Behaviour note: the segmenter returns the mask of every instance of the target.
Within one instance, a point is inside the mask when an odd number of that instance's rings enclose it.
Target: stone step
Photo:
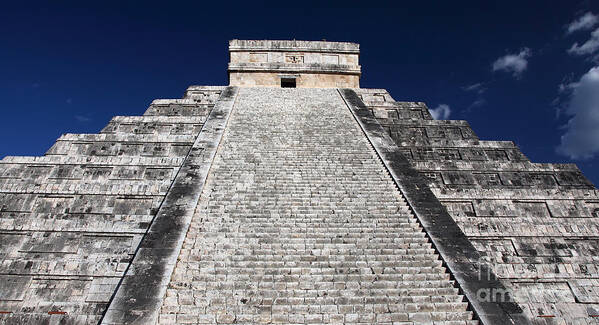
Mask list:
[[[158,99],[153,101],[143,115],[146,116],[208,116],[215,102],[212,100],[201,103],[191,98],[185,99]]]
[[[129,135],[133,134],[154,135],[197,135],[200,131],[204,122],[206,121],[207,116],[191,116],[187,117],[177,116],[115,116],[110,121],[99,133]]]
[[[230,263],[225,266],[219,265],[223,263],[212,263],[203,261],[194,264],[200,267],[210,268],[213,274],[225,274],[237,275],[236,279],[242,281],[270,281],[278,282],[291,279],[298,280],[306,280],[311,278],[318,274],[323,275],[317,279],[335,283],[349,281],[374,281],[383,280],[400,275],[440,275],[442,279],[448,276],[443,267],[438,263],[427,265],[423,261],[422,265],[416,266],[412,262],[406,266],[396,265],[389,267],[380,267],[381,262],[371,261],[362,261],[355,263],[344,263],[334,262],[327,264],[323,263],[322,268],[318,268],[318,263],[314,263],[311,268],[297,267],[275,267],[282,263],[278,263],[271,268],[259,267],[255,267],[256,272],[245,274],[240,273],[238,269],[243,268],[252,263]],[[347,269],[350,272],[339,272]]]
[[[29,193],[38,194],[95,195],[132,195],[161,196],[165,194],[169,187],[168,183],[161,182],[154,184],[142,181],[127,181],[121,180],[114,182],[99,182],[87,184],[83,182],[59,183],[24,183],[26,184],[16,183],[0,184],[0,192],[7,194]]]
[[[37,157],[29,156],[7,156],[0,160],[0,165],[9,164],[56,165],[85,165],[118,166],[148,166],[161,167],[165,166],[172,167],[179,167],[182,163],[185,157],[167,157],[127,156],[114,156],[110,157],[104,156],[63,156],[50,155]]]
[[[228,280],[219,282],[219,285],[238,287],[236,286],[251,287],[256,285],[260,287],[269,286],[296,286],[300,284],[304,285],[301,289],[307,290],[312,287],[318,290],[326,289],[331,291],[334,287],[334,283],[342,283],[346,285],[342,287],[368,289],[376,288],[385,289],[399,288],[411,285],[411,282],[440,281],[445,285],[450,276],[442,270],[435,268],[422,268],[417,274],[397,272],[397,269],[384,269],[387,271],[397,273],[383,274],[371,274],[374,270],[370,268],[366,269],[352,269],[348,270],[340,269],[301,269],[304,275],[271,275],[271,269],[265,270],[256,269],[257,273],[263,272],[268,275],[261,277],[256,276],[252,278],[253,272],[237,267],[229,266],[223,268],[214,268],[213,272],[202,273],[202,275],[209,279],[212,275],[219,276],[227,276]],[[243,280],[248,277],[253,282],[247,282],[237,283],[235,282]],[[434,286],[432,282],[427,282],[429,288],[438,288],[442,286]],[[340,273],[350,273],[349,275],[332,275],[331,272]],[[368,272],[368,274],[355,275],[351,273],[356,273],[358,272]]]
[[[237,241],[236,239],[250,238],[255,241],[255,239],[261,239],[260,243],[274,244],[289,240],[298,239],[302,240],[309,244],[311,240],[319,240],[328,239],[329,242],[337,244],[343,244],[345,240],[354,242],[359,239],[369,240],[373,243],[383,242],[388,243],[384,238],[389,238],[390,234],[404,233],[404,238],[421,238],[424,236],[421,232],[419,225],[414,223],[407,223],[402,227],[398,227],[386,228],[367,223],[357,224],[352,228],[345,226],[345,228],[336,228],[333,226],[320,225],[312,227],[308,225],[304,225],[300,222],[281,224],[277,227],[260,228],[253,226],[245,226],[241,224],[248,219],[241,218],[235,222],[229,223],[211,224],[201,229],[206,233],[205,239],[213,241],[214,239]],[[244,227],[243,231],[239,232],[239,227]]]
[[[211,86],[195,85],[191,85],[186,91],[184,97],[186,99],[191,99],[198,103],[214,103],[219,97],[221,93],[226,87],[224,86]]]
[[[78,134],[68,133],[60,136],[56,141],[75,142],[117,142],[140,143],[193,143],[196,137],[192,135],[154,135],[122,134],[112,134],[108,133],[92,134],[86,133]]]
[[[120,195],[116,193],[101,196],[77,193],[73,193],[69,195],[57,195],[41,193],[39,194],[27,192],[25,193],[0,193],[0,212],[2,212],[4,217],[9,217],[13,213],[32,212],[51,215],[69,215],[76,214],[80,216],[82,222],[87,215],[140,215],[155,214],[154,210],[159,206],[162,200],[161,196],[132,195],[130,192],[125,195]],[[42,188],[38,191],[43,192],[44,188]]]
[[[265,270],[273,274],[288,274],[301,270],[318,269],[318,272],[331,275],[336,274],[336,269],[346,269],[353,268],[352,272],[357,272],[361,270],[367,273],[375,271],[380,273],[388,269],[390,273],[394,268],[417,267],[438,267],[442,265],[442,262],[429,254],[417,256],[405,256],[402,258],[394,259],[378,258],[381,260],[372,259],[366,262],[365,260],[352,262],[340,261],[330,261],[324,262],[303,260],[305,261],[282,261],[279,259],[276,261],[264,261],[248,260],[246,261],[239,257],[231,257],[225,261],[230,263],[225,263],[217,258],[208,258],[204,261],[198,262],[188,262],[187,264],[195,267],[202,268],[201,273],[205,270],[213,270],[216,265],[227,265],[227,267],[233,267],[233,260],[237,268],[254,268],[254,271],[258,271],[265,272]],[[183,258],[190,258],[189,254],[183,252],[179,255]],[[251,270],[245,270],[248,272],[254,272]],[[368,266],[368,268],[363,267]]]
[[[0,192],[2,192],[6,189],[15,186],[20,186],[24,187],[29,186],[39,186],[42,184],[47,186],[74,187],[80,188],[89,187],[115,186],[130,187],[138,187],[145,186],[150,189],[155,189],[161,191],[167,190],[170,183],[168,179],[159,181],[148,179],[137,179],[98,177],[94,179],[82,179],[60,178],[54,178],[45,176],[47,177],[25,178],[10,178],[0,177]],[[154,195],[149,193],[147,194]]]
[[[116,157],[120,156],[131,157],[141,156],[158,158],[185,157],[191,148],[192,142],[122,142],[96,142],[92,141],[88,142],[68,141],[57,141],[46,153],[46,155],[86,156],[101,156]]]
[[[111,120],[112,121],[120,123],[156,123],[179,124],[192,124],[203,123],[207,117],[199,116],[190,116],[192,117],[184,116],[142,116],[113,116]]]
[[[243,288],[244,284],[238,284],[234,286],[226,286],[231,294],[227,297],[213,296],[207,296],[207,291],[219,287],[219,284],[211,283],[202,287],[176,289],[172,288],[168,290],[167,297],[178,297],[181,303],[181,297],[197,296],[197,300],[216,300],[220,303],[227,302],[232,306],[239,305],[255,306],[288,305],[297,305],[319,303],[323,305],[359,305],[370,304],[374,305],[383,304],[416,304],[420,303],[439,304],[455,304],[460,311],[465,309],[462,296],[457,295],[458,288],[402,288],[382,290],[378,289],[330,289],[312,290],[298,289],[282,290],[271,288],[260,288],[248,290]],[[341,288],[348,287],[344,283],[334,283],[333,287]],[[177,283],[173,283],[174,288]]]
[[[469,319],[473,316],[471,312],[450,313],[442,312],[386,313],[382,314],[368,313],[369,314],[355,312],[346,314],[334,313],[327,310],[326,314],[322,313],[294,314],[290,315],[282,314],[271,314],[267,312],[248,314],[235,314],[233,309],[230,313],[221,313],[215,314],[219,308],[207,308],[206,311],[212,313],[196,315],[178,314],[161,314],[159,323],[172,324],[180,323],[191,324],[262,324],[266,323],[279,324],[375,324],[387,324],[410,325],[421,323],[428,323],[454,325],[458,324],[463,325],[478,324],[478,321],[469,320],[465,321],[460,319]],[[457,319],[448,321],[446,319]]]
[[[344,251],[353,248],[358,244],[365,244],[377,246],[382,244],[384,248],[403,247],[410,247],[416,245],[421,246],[430,245],[428,239],[423,235],[417,232],[415,237],[389,238],[389,236],[364,238],[362,235],[356,235],[357,240],[352,243],[347,243],[342,240],[349,240],[341,237],[333,238],[329,236],[323,236],[319,238],[303,238],[299,236],[295,236],[290,238],[280,238],[279,236],[265,235],[259,236],[249,235],[237,237],[241,240],[236,240],[234,236],[226,239],[232,244],[259,245],[273,247],[302,247],[306,249],[314,248]],[[211,242],[218,243],[223,237],[207,234],[203,243]],[[239,249],[239,251],[244,251],[249,248]]]
[[[83,233],[93,231],[93,233],[104,234],[115,233],[117,234],[126,233],[130,234],[145,233],[153,217],[150,210],[146,210],[146,214],[140,214],[144,211],[133,211],[134,214],[124,214],[113,215],[108,213],[104,214],[77,213],[67,214],[63,212],[56,213],[0,212],[2,219],[0,223],[0,229],[5,232],[14,231],[20,232],[14,236],[20,236],[24,232],[50,232],[54,231],[77,232]],[[12,236],[9,234],[5,234],[4,238]]]
[[[92,182],[98,180],[145,180],[149,182],[156,181],[170,180],[176,171],[173,167],[127,166],[96,165],[90,164],[73,165],[69,164],[18,164],[0,163],[0,179],[5,183],[12,183],[38,181],[46,183],[50,182],[59,183],[63,182],[84,181]]]
[[[52,322],[67,324],[96,324],[100,321],[101,315],[93,315],[93,307],[80,311],[82,315],[71,315],[49,314],[50,308],[47,306],[48,311],[41,313],[28,313],[24,314],[22,313],[0,314],[0,323],[5,324],[52,324]],[[51,306],[50,302],[48,305]]]
[[[160,322],[235,323],[370,323],[458,321],[464,324],[472,319],[471,313],[411,210],[336,91],[332,89],[275,89],[241,88],[239,95],[180,254],[162,308]]]
[[[116,134],[64,134],[56,140],[55,144],[46,152],[46,155],[58,155],[109,156],[166,156],[182,156],[186,155],[191,145],[195,140],[195,135],[152,135]]]
[[[276,244],[297,238],[298,238],[307,243],[326,244],[334,244],[340,246],[344,244],[362,244],[367,245],[371,244],[376,245],[380,244],[389,245],[392,241],[384,240],[392,234],[396,234],[398,231],[394,232],[384,233],[376,235],[357,232],[355,236],[351,237],[337,236],[329,236],[327,232],[319,236],[303,233],[297,233],[297,235],[290,238],[277,239],[279,234],[278,232],[274,231],[270,233],[247,233],[234,236],[226,236],[221,234],[205,232],[205,237],[206,239],[201,242],[205,244],[217,240],[231,240],[232,243],[237,238],[249,239],[246,243],[252,243],[249,240],[260,241],[257,243],[266,244]],[[415,232],[413,233],[404,233],[403,238],[423,238],[425,235]]]

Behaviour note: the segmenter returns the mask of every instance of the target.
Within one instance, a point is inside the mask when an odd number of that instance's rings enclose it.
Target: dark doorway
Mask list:
[[[296,79],[294,78],[281,78],[281,87],[284,88],[296,88]]]

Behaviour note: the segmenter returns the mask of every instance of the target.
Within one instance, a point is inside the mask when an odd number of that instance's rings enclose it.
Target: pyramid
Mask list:
[[[64,134],[42,157],[5,157],[0,163],[0,324],[537,324],[595,324],[599,316],[599,193],[574,164],[532,164],[512,141],[480,141],[466,121],[434,121],[423,102],[396,102],[385,89],[360,89],[359,45],[354,43],[315,41],[232,40],[229,44],[229,86],[189,86],[182,99],[155,99],[142,116],[116,116],[97,134]]]

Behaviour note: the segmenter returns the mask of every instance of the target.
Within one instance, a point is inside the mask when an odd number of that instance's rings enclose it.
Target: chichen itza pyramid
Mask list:
[[[595,324],[599,323],[599,193],[574,164],[534,164],[510,141],[480,141],[466,121],[434,121],[423,102],[396,102],[385,89],[360,89],[359,44],[318,41],[234,41],[230,41],[229,86],[190,86],[182,99],[155,99],[142,116],[116,116],[97,134],[65,134],[41,157],[6,157],[0,161],[0,324],[318,324],[322,323],[369,324]]]

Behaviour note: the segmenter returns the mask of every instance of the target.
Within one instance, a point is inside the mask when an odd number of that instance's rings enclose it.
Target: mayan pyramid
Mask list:
[[[359,44],[318,41],[230,41],[229,86],[190,86],[182,99],[155,99],[142,116],[116,116],[97,134],[65,134],[41,157],[7,157],[0,161],[0,324],[422,324],[597,324],[599,317],[599,193],[574,164],[534,164],[510,141],[480,141],[466,121],[434,121],[423,102],[396,102],[385,89],[360,89]]]

